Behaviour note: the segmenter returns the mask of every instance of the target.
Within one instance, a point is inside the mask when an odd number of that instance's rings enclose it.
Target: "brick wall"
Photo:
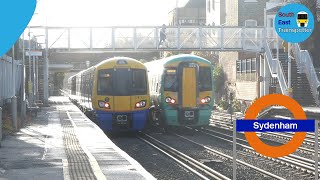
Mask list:
[[[220,52],[219,55],[219,62],[222,66],[226,76],[228,82],[230,82],[233,87],[236,81],[236,60],[239,58],[238,55],[240,53],[236,52]]]
[[[238,1],[234,0],[226,0],[226,25],[229,26],[238,26]]]
[[[229,88],[236,92],[236,98],[238,99],[251,100],[255,99],[258,95],[257,86],[257,82],[247,81],[236,81],[236,60],[240,59],[255,58],[257,53],[239,52],[220,52],[219,62],[221,63],[227,78],[227,81],[232,84]],[[245,20],[256,20],[258,26],[264,26],[264,9],[268,0],[257,0],[257,2],[245,2],[245,0],[237,0],[239,1],[231,0],[226,0],[226,26],[245,26]]]

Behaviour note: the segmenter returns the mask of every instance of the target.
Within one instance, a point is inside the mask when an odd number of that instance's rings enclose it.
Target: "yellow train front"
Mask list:
[[[103,131],[138,131],[144,129],[148,118],[150,103],[150,97],[149,93],[146,68],[143,64],[136,60],[124,57],[116,57],[104,61],[93,67],[81,72],[68,80],[71,84],[70,95],[79,105],[83,111],[94,115],[96,122]],[[73,87],[74,84],[77,87]]]
[[[307,13],[303,11],[302,11],[298,13],[297,16],[297,23],[298,27],[307,27],[308,25],[308,13]]]

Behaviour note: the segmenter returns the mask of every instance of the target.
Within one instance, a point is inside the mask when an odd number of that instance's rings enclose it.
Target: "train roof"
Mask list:
[[[126,60],[133,61],[142,65],[144,64],[139,61],[135,59],[127,57],[114,57],[112,58],[111,58],[104,60],[96,65],[94,66],[97,67],[106,63],[107,63],[119,60]]]
[[[211,62],[206,59],[195,55],[189,54],[178,54],[180,55],[175,55],[161,59],[145,63],[146,66],[151,66],[155,64],[157,64],[157,66],[163,66],[169,63],[176,62],[174,61],[189,60],[191,58],[202,62],[204,63],[211,64]]]
[[[166,64],[177,61],[182,60],[189,60],[190,58],[200,61],[204,63],[211,64],[211,62],[206,59],[195,55],[189,54],[178,54],[180,55],[176,55],[165,58],[166,62],[163,64]]]
[[[75,76],[77,76],[83,73],[92,68],[97,68],[99,66],[104,65],[102,64],[113,62],[119,60],[126,60],[133,61],[140,64],[144,66],[144,64],[137,60],[132,58],[126,57],[113,57],[102,61],[96,65],[88,68],[79,72],[76,74],[68,78],[69,79],[70,79]]]

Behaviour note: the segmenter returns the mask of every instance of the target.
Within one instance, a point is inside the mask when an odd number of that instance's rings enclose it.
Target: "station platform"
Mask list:
[[[0,179],[21,180],[31,179],[34,180],[42,179],[49,180],[59,180],[63,179],[70,180],[90,180],[135,179],[156,179],[149,173],[136,161],[115,145],[111,141],[97,125],[92,122],[74,105],[69,101],[67,97],[51,97],[50,100],[51,105],[42,109],[37,118],[32,121],[32,123],[13,135],[5,137],[0,148]]]

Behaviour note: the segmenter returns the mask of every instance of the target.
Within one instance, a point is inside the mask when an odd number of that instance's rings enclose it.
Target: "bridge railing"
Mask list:
[[[140,26],[142,27],[31,27],[27,30],[38,36],[37,42],[41,43],[45,43],[45,38],[48,37],[48,46],[50,49],[71,50],[79,49],[86,50],[113,50],[120,49],[139,50],[194,50],[208,50],[212,49],[227,50],[237,50],[260,51],[263,45],[263,41],[264,37],[263,32],[264,27],[240,27],[218,26],[166,26],[166,43],[160,43],[160,33],[161,27],[147,27]],[[46,29],[48,30],[46,35]]]
[[[320,85],[320,82],[316,73],[311,56],[307,50],[301,50],[300,46],[297,43],[292,45],[292,49],[293,55],[295,58],[297,62],[298,69],[302,72],[305,73],[309,82],[311,91],[312,91],[312,94],[317,104],[320,104],[318,97],[317,87]]]
[[[280,42],[280,39],[278,35],[275,31],[274,28],[266,28],[265,31],[264,47],[265,51],[265,57],[267,61],[268,66],[272,77],[276,77],[278,80],[282,94],[287,95],[288,95],[288,85],[287,80],[286,80],[284,71],[280,62],[278,58],[274,58],[275,55],[273,54],[272,49],[275,49],[280,50],[278,49],[282,46],[282,42]]]

